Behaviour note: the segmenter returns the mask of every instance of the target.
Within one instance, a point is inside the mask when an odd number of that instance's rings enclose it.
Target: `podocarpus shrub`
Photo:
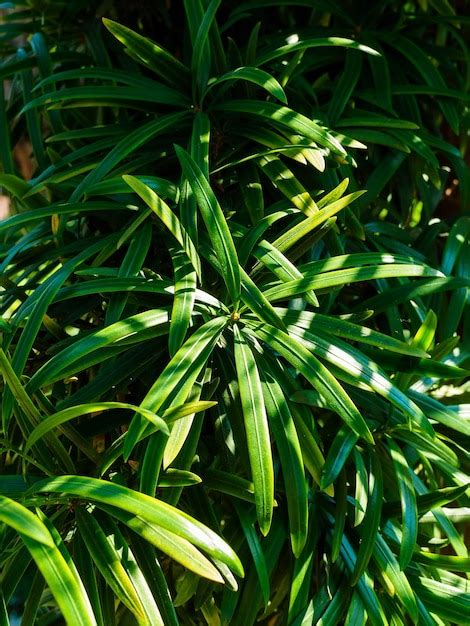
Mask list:
[[[2,346],[0,364],[3,373],[1,505],[2,619],[18,604],[25,624],[103,625],[250,624],[468,624],[470,562],[463,537],[468,516],[468,346],[469,182],[465,162],[468,121],[468,22],[453,3],[379,3],[369,8],[359,2],[187,0],[138,8],[87,3],[8,3],[1,27],[3,98],[0,186],[12,199],[12,215],[1,223]],[[18,174],[18,142],[31,147],[32,179]]]

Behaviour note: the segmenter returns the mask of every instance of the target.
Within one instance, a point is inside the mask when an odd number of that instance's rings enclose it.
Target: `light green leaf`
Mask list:
[[[415,490],[413,485],[412,472],[407,460],[398,445],[390,439],[388,444],[395,471],[400,496],[402,511],[402,541],[400,545],[400,553],[399,560],[401,569],[405,570],[411,559],[416,545],[418,533],[418,513]]]
[[[285,104],[287,103],[287,99],[284,90],[277,80],[271,75],[263,70],[253,67],[240,67],[232,71],[226,73],[210,81],[206,90],[205,95],[214,87],[225,81],[238,80],[244,80],[255,84],[263,88],[273,96]]]
[[[266,289],[263,294],[270,302],[287,299],[297,296],[311,289],[329,289],[350,283],[381,278],[393,278],[401,276],[419,277],[424,276],[436,276],[436,271],[423,265],[411,264],[395,264],[391,265],[379,265],[371,267],[359,267],[320,273],[309,270],[303,271],[304,278],[295,280]]]
[[[372,443],[373,437],[363,417],[340,385],[328,370],[318,361],[314,355],[299,342],[282,331],[267,324],[258,324],[248,323],[253,332],[264,342],[279,353],[292,365],[297,368],[310,383],[323,396],[330,406],[359,436]]]
[[[89,512],[83,507],[78,507],[76,512],[77,526],[81,536],[96,566],[108,584],[116,595],[134,614],[139,624],[147,623],[145,619],[145,611],[129,576],[130,549],[126,547],[121,534],[116,526],[111,527],[112,522],[108,521],[106,532],[100,525],[95,515]]]
[[[373,553],[373,558],[376,562],[378,567],[390,586],[390,589],[403,606],[414,624],[418,623],[418,608],[415,595],[406,575],[402,570],[405,568],[399,565],[395,557],[380,533],[377,533]]]
[[[191,156],[179,146],[174,146],[184,173],[191,187],[199,206],[216,255],[221,268],[221,272],[236,311],[240,296],[240,272],[236,249],[223,212],[207,179]]]
[[[262,390],[270,427],[275,439],[280,459],[286,491],[289,521],[290,536],[293,553],[297,558],[302,550],[307,539],[308,523],[308,483],[305,475],[301,447],[292,415],[281,387],[267,363],[263,360],[261,374]]]
[[[335,154],[342,156],[346,156],[346,152],[339,142],[325,129],[305,116],[287,107],[278,105],[270,102],[250,100],[234,100],[230,101],[224,101],[223,105],[216,105],[213,109],[222,109],[227,112],[244,113],[279,123],[293,131],[316,142],[321,146],[328,148]]]
[[[96,621],[88,598],[81,582],[76,573],[72,571],[60,550],[55,544],[50,548],[24,534],[19,534],[42,574],[68,626],[96,626]]]
[[[363,521],[360,527],[361,543],[357,555],[357,559],[351,577],[351,585],[356,585],[366,569],[373,552],[376,543],[381,516],[383,489],[383,482],[382,471],[380,460],[374,452],[370,452],[370,458],[369,477],[368,500],[367,507]]]
[[[234,329],[235,349],[235,358],[239,387],[240,398],[242,406],[249,454],[252,478],[254,487],[257,517],[261,532],[265,535],[268,533],[271,523],[274,495],[274,474],[268,423],[259,373],[251,348],[243,335],[235,324]]]
[[[159,218],[185,251],[199,277],[201,277],[201,266],[199,256],[193,242],[192,241],[177,217],[166,203],[151,189],[137,178],[133,176],[124,175],[123,179],[146,203]]]
[[[77,417],[95,413],[101,413],[108,410],[119,409],[125,409],[137,412],[150,422],[156,429],[161,430],[167,434],[169,433],[167,423],[161,418],[150,411],[131,404],[120,402],[102,402],[98,403],[77,405],[60,411],[48,416],[40,422],[32,432],[25,443],[24,449],[25,455],[35,443],[49,431]]]
[[[227,323],[227,319],[219,317],[211,320],[198,329],[182,346],[170,361],[150,389],[141,404],[142,408],[155,412],[169,408],[175,397],[181,397],[189,393],[197,377],[204,366]],[[144,434],[146,430],[149,435],[153,428],[148,429],[147,424],[140,415],[135,415],[129,427],[126,437],[124,448],[124,458],[128,458],[136,444]]]
[[[112,506],[179,536],[205,551],[209,554],[231,567],[236,574],[243,576],[243,569],[237,556],[233,551],[218,535],[198,521],[185,513],[157,499],[111,482],[89,477],[76,475],[70,476],[65,475],[37,482],[30,490],[35,493],[60,493],[84,499],[91,502]]]
[[[51,536],[44,524],[30,511],[25,507],[4,495],[0,495],[0,521],[16,530],[29,538],[33,541],[44,545],[51,548],[55,545]]]
[[[314,38],[302,39],[268,51],[258,57],[256,62],[259,66],[272,60],[290,53],[313,48],[329,46],[336,47],[343,47],[360,50],[368,54],[379,56],[379,54],[376,50],[350,39],[339,37],[328,37],[324,38]]]

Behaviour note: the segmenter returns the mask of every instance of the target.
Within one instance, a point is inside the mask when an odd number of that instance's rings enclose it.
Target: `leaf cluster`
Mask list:
[[[466,162],[469,86],[468,21],[452,2],[379,2],[367,7],[360,1],[285,0],[186,0],[180,3],[158,3],[135,20],[130,8],[92,2],[10,2],[0,5],[1,80],[7,97],[0,99],[0,186],[11,199],[11,215],[0,223],[2,409],[0,471],[1,616],[6,625],[17,602],[23,626],[67,623],[74,626],[269,624],[307,625],[468,624],[470,560],[464,538],[469,518],[469,281],[470,183]],[[26,143],[31,177],[21,170],[17,150]]]

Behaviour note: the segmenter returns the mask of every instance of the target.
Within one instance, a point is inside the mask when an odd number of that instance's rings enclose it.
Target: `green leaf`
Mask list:
[[[239,331],[238,326],[234,325],[234,335],[235,345],[234,349],[240,396],[243,412],[255,497],[257,517],[261,532],[266,536],[271,524],[274,495],[274,475],[269,430],[261,383],[256,362],[251,349],[243,334]]]
[[[253,559],[263,597],[265,608],[267,608],[270,596],[270,582],[262,547],[255,530],[251,517],[242,505],[233,500],[233,505],[242,527],[244,535]]]
[[[328,109],[328,119],[333,126],[336,125],[349,101],[359,79],[362,68],[362,56],[358,51],[351,49],[346,51],[346,58],[344,70],[336,84],[333,91]]]
[[[423,265],[405,264],[378,265],[371,267],[361,267],[338,270],[322,273],[307,270],[302,272],[304,277],[265,290],[264,295],[270,302],[287,299],[297,296],[311,289],[328,289],[350,283],[381,278],[392,278],[402,276],[418,277],[423,276],[436,276],[437,271]]]
[[[447,86],[441,74],[432,61],[422,48],[406,37],[394,34],[389,40],[391,45],[397,49],[407,60],[412,65],[413,65],[430,87],[435,87],[439,89],[445,88],[446,90]],[[449,102],[443,101],[439,101],[439,105],[455,134],[459,132],[460,121],[455,106]]]
[[[147,393],[141,404],[141,408],[156,412],[169,408],[175,397],[183,397],[188,395],[197,377],[204,366],[227,323],[226,319],[220,317],[211,320],[199,328],[190,337],[182,346],[168,364]],[[140,415],[135,415],[129,427],[126,437],[124,448],[124,456],[127,460],[134,447],[148,429],[147,424]]]
[[[123,604],[128,607],[137,619],[138,623],[145,623],[145,611],[129,576],[130,552],[117,528],[108,521],[106,532],[101,526],[96,516],[89,512],[83,507],[79,507],[76,512],[77,526],[84,543],[98,569],[110,587]]]
[[[26,119],[29,136],[33,149],[34,156],[40,169],[46,168],[46,159],[43,135],[41,127],[41,120],[37,110],[31,107],[32,101],[33,78],[31,72],[27,70],[21,73],[22,89],[22,93],[24,105],[22,112],[26,112]],[[24,50],[20,48],[17,53],[18,58],[22,60],[26,58],[26,54]]]
[[[414,561],[422,564],[441,569],[465,573],[470,572],[470,557],[462,557],[458,556],[437,554],[429,552],[420,551],[414,553],[413,558]]]
[[[335,515],[334,526],[331,539],[331,560],[334,564],[338,558],[340,551],[345,525],[347,513],[347,492],[346,475],[344,471],[341,471],[335,486]]]
[[[358,593],[354,591],[352,597],[347,615],[346,614],[345,626],[365,626],[367,619],[367,613]]]
[[[420,516],[429,511],[431,511],[456,500],[466,493],[468,489],[468,485],[462,485],[464,486],[441,488],[426,494],[416,495],[416,505],[418,513]],[[384,504],[383,510],[384,516],[399,516],[401,509],[401,502],[389,501]]]
[[[400,555],[399,560],[401,569],[404,570],[410,562],[417,541],[418,529],[418,513],[415,492],[412,479],[412,471],[409,466],[407,460],[398,446],[391,439],[388,444],[395,471],[396,479],[400,495],[402,511],[402,541],[400,545]]]
[[[457,219],[450,231],[443,250],[441,266],[442,272],[447,275],[451,273],[458,259],[470,231],[470,217],[462,217]]]
[[[3,495],[0,495],[0,521],[8,525],[29,538],[33,541],[44,545],[51,548],[55,545],[47,529],[35,515],[22,505]]]
[[[237,254],[228,225],[221,208],[206,178],[196,163],[188,153],[178,146],[174,146],[184,173],[191,187],[199,206],[216,255],[221,268],[221,272],[236,311],[240,296],[240,272]]]
[[[308,138],[329,149],[335,154],[342,156],[346,156],[346,152],[339,142],[325,129],[305,116],[287,107],[285,107],[269,102],[253,100],[233,100],[231,101],[226,101],[221,105],[216,105],[212,108],[229,112],[250,114],[254,116],[276,122],[303,136]]]
[[[78,185],[70,197],[70,201],[78,201],[84,193],[88,192],[90,187],[103,179],[115,166],[121,162],[131,153],[160,134],[172,128],[182,120],[187,113],[185,112],[180,112],[164,115],[141,126],[124,137],[116,145],[106,156]]]
[[[149,543],[192,572],[199,576],[215,582],[222,583],[223,579],[218,570],[209,559],[198,550],[193,543],[179,534],[141,517],[134,515],[128,511],[121,510],[116,507],[105,504],[99,504],[100,508],[127,526],[145,541]]]
[[[364,572],[357,582],[357,591],[366,610],[368,618],[373,626],[387,626],[389,624],[384,612],[383,606],[375,592],[371,578]],[[357,562],[357,557],[346,535],[343,535],[341,550],[341,555],[349,571],[353,571]]]
[[[302,278],[302,274],[295,264],[293,263],[281,252],[272,244],[265,240],[261,240],[258,244],[253,253],[259,261],[254,267],[251,273],[253,277],[257,272],[265,267],[268,269],[283,282],[288,282],[291,280]],[[306,293],[306,300],[314,306],[319,307],[318,300],[313,292]]]
[[[344,118],[336,123],[336,127],[340,128],[357,127],[371,127],[401,129],[405,129],[412,130],[419,129],[419,126],[414,123],[407,120],[404,120],[392,118],[387,118],[370,114],[366,116],[355,115],[349,118]]]
[[[163,571],[158,558],[154,551],[149,550],[146,542],[136,535],[131,537],[131,545],[142,572],[147,582],[154,600],[155,599],[159,609],[165,626],[178,626],[178,620],[177,616]]]
[[[137,178],[133,176],[124,175],[123,179],[145,202],[159,218],[182,247],[193,266],[199,277],[201,277],[201,266],[200,259],[194,244],[177,217],[166,203],[151,189]]]
[[[57,354],[38,370],[27,385],[27,390],[34,391],[45,385],[61,378],[68,370],[78,371],[81,366],[86,367],[83,361],[84,357],[100,348],[111,345],[129,338],[145,329],[157,327],[168,323],[169,316],[168,311],[157,309],[135,315],[104,328],[80,339]]]
[[[189,434],[194,421],[195,413],[190,413],[172,425],[171,432],[167,442],[166,441],[163,457],[163,467],[168,468],[178,455],[182,448]],[[198,382],[194,385],[190,395],[190,402],[187,404],[198,404],[202,389],[202,384]],[[160,480],[158,484],[162,484]]]
[[[266,361],[262,361],[261,378],[262,390],[270,427],[275,439],[280,459],[286,491],[291,545],[295,557],[299,556],[307,540],[308,522],[308,483],[305,476],[301,447],[293,418],[281,386]]]
[[[176,86],[184,89],[187,83],[189,75],[189,70],[179,61],[160,46],[146,37],[142,36],[128,28],[116,22],[103,17],[103,22],[106,28],[126,47],[126,51],[130,51],[140,62],[157,74],[166,81]]]
[[[204,13],[203,18],[200,23],[193,45],[193,51],[191,63],[191,73],[197,77],[197,82],[200,92],[203,93],[207,83],[207,78],[209,67],[206,66],[210,61],[207,54],[208,50],[207,42],[210,28],[215,18],[215,15],[222,0],[211,0]],[[206,53],[206,59],[203,60],[204,53]]]
[[[253,67],[240,67],[215,78],[210,81],[205,92],[204,96],[213,88],[226,81],[239,80],[244,80],[260,86],[273,96],[285,104],[287,103],[287,98],[283,88],[273,76],[263,70]]]
[[[46,479],[35,484],[32,488],[33,493],[62,493],[84,499],[88,501],[114,507],[132,515],[171,533],[175,534],[200,548],[227,565],[238,575],[243,576],[243,569],[237,556],[229,546],[215,533],[201,523],[185,513],[159,500],[115,483],[89,477],[76,475],[70,476],[65,475],[50,479]]]
[[[380,461],[375,453],[371,452],[369,456],[370,461],[369,474],[369,494],[366,512],[362,523],[360,527],[361,543],[357,555],[357,559],[351,577],[351,585],[356,585],[366,569],[373,552],[377,539],[382,507],[383,485],[382,470]]]
[[[324,366],[317,360],[313,354],[300,343],[282,331],[267,324],[257,324],[249,323],[250,327],[259,338],[284,357],[289,363],[300,371],[310,383],[323,396],[330,406],[359,436],[372,443],[373,437],[364,419],[338,382]]]
[[[418,623],[418,608],[416,598],[407,576],[403,572],[403,567],[399,565],[395,557],[380,533],[376,534],[376,542],[373,553],[373,557],[381,573],[387,580],[390,586],[390,590],[397,598],[403,606],[414,624]]]
[[[341,337],[348,340],[372,345],[388,351],[404,354],[417,357],[426,357],[426,352],[417,347],[398,340],[394,338],[374,330],[368,327],[349,322],[330,315],[325,315],[308,311],[296,311],[279,307],[275,307],[275,311],[283,322],[308,330],[315,329],[318,333],[320,330],[322,335],[326,334],[332,337]]]
[[[431,579],[423,577],[413,578],[412,582],[415,592],[422,600],[430,611],[445,620],[454,624],[458,624],[463,626],[468,623],[468,616],[470,609],[470,593],[464,592],[454,586]]]
[[[426,417],[419,407],[394,385],[375,363],[367,358],[359,351],[338,339],[329,340],[323,339],[317,335],[293,325],[288,325],[290,334],[322,358],[341,370],[349,377],[353,377],[353,385],[362,382],[402,411],[408,418],[410,423],[414,422],[420,425],[423,429],[432,434],[433,430]]]
[[[150,422],[156,429],[161,430],[168,435],[169,431],[166,422],[152,412],[128,403],[118,402],[99,402],[101,403],[77,405],[60,411],[48,416],[40,422],[31,433],[24,446],[25,455],[33,445],[49,431],[77,417],[95,413],[101,413],[108,410],[119,409],[125,409],[137,412]]]
[[[298,180],[290,169],[275,155],[264,155],[259,158],[259,163],[262,170],[270,180],[274,186],[280,190],[289,200],[293,205],[308,216],[317,211],[317,206],[311,195]]]
[[[345,47],[360,50],[365,53],[378,56],[379,54],[376,50],[350,39],[339,37],[328,37],[324,38],[310,38],[296,41],[268,51],[258,57],[256,62],[259,66],[272,60],[290,53],[313,48],[329,46],[336,47]]]
[[[54,544],[50,547],[38,542],[27,535],[20,533],[22,539],[44,578],[67,624],[71,626],[96,626],[96,621],[89,601],[78,574],[70,568],[60,549]]]
[[[279,237],[273,242],[273,246],[283,253],[288,250],[303,237],[309,234],[312,230],[325,222],[330,218],[346,207],[366,192],[355,192],[327,205],[316,213],[301,221]]]
[[[121,102],[129,107],[131,102],[149,102],[186,108],[189,106],[190,101],[177,91],[156,81],[151,89],[147,86],[129,86],[119,87],[113,86],[112,91],[109,86],[90,86],[70,87],[54,92],[38,96],[23,106],[22,112],[30,115],[34,113],[36,108],[46,105],[49,109],[81,107],[93,105],[106,106],[119,106]]]
[[[169,333],[169,347],[170,355],[173,356],[184,342],[186,336],[191,322],[196,295],[197,276],[186,256],[181,250],[170,250],[174,269],[175,278],[174,299],[171,314],[171,321]]]

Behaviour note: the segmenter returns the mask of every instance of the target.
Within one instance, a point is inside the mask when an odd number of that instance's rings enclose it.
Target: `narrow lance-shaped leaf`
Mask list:
[[[404,570],[410,562],[417,541],[418,531],[418,511],[415,491],[412,478],[412,470],[409,465],[407,460],[402,451],[396,443],[390,439],[388,445],[395,471],[397,485],[399,490],[402,512],[402,541],[400,545],[400,555],[399,560],[401,569]]]
[[[186,568],[197,575],[215,582],[222,583],[223,579],[218,570],[206,556],[187,539],[182,537],[178,534],[140,517],[115,507],[100,503],[99,508],[126,525],[143,540],[155,547]]]
[[[282,252],[289,250],[295,243],[308,234],[315,228],[323,223],[328,219],[352,203],[356,199],[366,192],[359,191],[347,195],[321,209],[313,215],[309,216],[291,228],[285,233],[279,237],[273,242],[273,246],[277,248]]]
[[[307,539],[308,523],[308,484],[305,474],[301,448],[292,415],[282,389],[266,362],[262,360],[262,389],[270,426],[276,442],[282,468],[288,506],[289,524],[291,543],[293,552],[296,557],[301,553]]]
[[[49,431],[77,417],[89,414],[97,413],[101,413],[108,410],[119,409],[125,409],[137,412],[150,422],[155,428],[168,434],[168,427],[165,421],[150,411],[131,404],[119,402],[99,402],[101,403],[78,405],[67,408],[48,416],[39,423],[29,436],[24,447],[25,455],[35,443]]]
[[[204,525],[187,514],[157,499],[120,485],[91,477],[75,475],[71,476],[64,475],[50,479],[46,479],[38,482],[31,488],[31,493],[62,493],[98,503],[113,506],[178,535],[182,537],[228,565],[237,575],[243,575],[243,569],[239,559],[232,549],[214,532]]]
[[[268,51],[258,57],[256,61],[258,65],[261,65],[286,54],[316,47],[323,47],[327,46],[342,47],[360,50],[368,54],[378,56],[381,54],[370,47],[350,39],[339,37],[329,37],[325,38],[315,38],[301,39]]]
[[[417,357],[426,357],[427,353],[417,346],[411,345],[365,326],[350,322],[331,315],[325,315],[308,311],[295,311],[290,309],[275,307],[275,311],[284,322],[307,330],[315,328],[317,333],[321,332],[321,336],[329,335],[333,337],[341,337],[348,340],[371,345],[378,347],[384,350]]]
[[[72,345],[58,353],[39,369],[31,379],[27,387],[28,391],[33,392],[43,385],[59,379],[63,373],[73,365],[79,371],[80,364],[85,356],[103,347],[114,344],[148,328],[152,328],[164,325],[170,320],[168,311],[157,309],[135,315],[115,323],[80,339]]]
[[[380,533],[377,533],[373,554],[373,558],[376,562],[380,570],[391,586],[397,598],[406,610],[409,616],[414,624],[418,623],[418,608],[415,595],[408,579],[403,571],[403,567],[399,567],[397,560]]]
[[[300,371],[310,383],[327,401],[330,407],[339,414],[355,433],[369,442],[373,443],[373,437],[364,419],[342,387],[329,371],[317,360],[315,356],[300,343],[282,331],[266,324],[248,324],[260,339],[284,357],[290,363]]]
[[[299,329],[294,325],[288,327],[291,335],[297,338],[314,352],[324,359],[345,372],[348,377],[352,375],[355,381],[363,383],[388,400],[395,406],[404,412],[410,420],[415,422],[432,435],[433,430],[426,417],[419,407],[394,385],[376,364],[359,351],[338,339],[324,339],[304,329]]]
[[[223,212],[208,181],[196,163],[188,153],[178,146],[174,146],[184,173],[190,185],[195,196],[208,232],[221,269],[222,277],[225,282],[234,307],[236,310],[240,297],[240,274],[237,254],[234,243]]]
[[[411,264],[396,264],[394,265],[378,265],[374,267],[360,267],[341,270],[334,270],[329,272],[321,273],[314,272],[310,270],[303,271],[304,278],[291,281],[268,289],[263,292],[265,296],[270,302],[286,299],[297,296],[311,289],[328,289],[350,283],[381,278],[393,278],[401,276],[419,277],[420,276],[436,276],[436,271],[423,265]]]
[[[351,584],[356,585],[366,569],[373,552],[378,532],[381,517],[383,488],[383,482],[382,471],[380,460],[374,451],[370,451],[369,482],[369,490],[367,508],[363,521],[360,528],[361,539],[361,543],[357,554],[357,558],[351,578]]]
[[[94,243],[75,257],[66,262],[45,282],[38,286],[16,313],[15,321],[19,322],[22,310],[30,303],[34,303],[34,308],[30,314],[17,343],[11,364],[17,376],[21,375],[44,318],[49,305],[63,284],[74,270],[82,263],[101,249],[104,243],[101,239],[98,243]],[[14,402],[12,394],[7,389],[3,395],[3,401],[2,405],[4,426],[8,425]]]
[[[251,349],[244,336],[235,324],[234,328],[235,350],[235,356],[240,396],[243,412],[252,477],[254,485],[257,516],[261,531],[264,535],[268,533],[271,523],[274,495],[274,473],[268,423],[258,368]]]
[[[188,68],[160,46],[151,40],[112,20],[103,17],[103,22],[106,28],[134,55],[144,64],[168,82],[178,87],[185,87],[189,76]]]
[[[182,251],[170,248],[170,252],[174,268],[174,277],[175,281],[173,307],[171,313],[171,321],[169,333],[169,347],[170,355],[173,356],[182,345],[186,336],[192,317],[196,294],[197,276],[191,265]]]
[[[146,203],[159,218],[185,251],[200,279],[201,277],[201,266],[199,256],[193,242],[175,214],[165,202],[151,189],[134,176],[124,175],[123,179]]]
[[[63,555],[54,542],[52,546],[47,546],[32,539],[27,535],[20,533],[22,539],[45,579],[50,590],[68,626],[96,626],[96,621],[89,600],[84,591],[83,586],[76,573],[72,571]]]
[[[127,606],[136,617],[138,622],[142,623],[145,612],[139,598],[126,570],[126,551],[123,545],[116,545],[120,537],[116,527],[112,533],[105,533],[94,515],[82,507],[78,507],[76,513],[77,527],[84,542],[96,566],[117,597]],[[121,549],[123,554],[118,554]]]
[[[176,458],[181,450],[191,430],[195,416],[194,412],[189,414],[172,425],[170,436],[166,442],[163,457],[163,466],[165,469],[169,467]],[[202,390],[202,386],[201,382],[197,382],[193,387],[189,398],[189,402],[196,403],[199,401]],[[159,485],[161,485],[161,481],[159,481]]]
[[[321,488],[324,489],[333,483],[341,471],[348,459],[357,441],[358,437],[355,432],[345,425],[336,434],[326,458],[320,484]]]
[[[261,240],[254,252],[254,256],[259,259],[260,263],[274,273],[278,278],[284,282],[288,282],[292,280],[303,278],[303,274],[298,269],[288,258],[273,245],[265,240]],[[306,302],[318,308],[319,304],[318,299],[313,291],[308,291],[305,295]]]
[[[226,101],[221,105],[214,106],[214,110],[221,108],[225,111],[239,113],[245,113],[280,123],[297,133],[308,138],[329,149],[335,154],[346,156],[346,152],[339,142],[325,129],[305,116],[287,107],[274,104],[276,103],[254,100],[234,100],[232,101]]]
[[[268,572],[266,567],[266,563],[261,544],[249,515],[243,505],[234,500],[233,505],[241,524],[249,548],[251,553],[257,574],[263,597],[265,608],[268,606],[270,595],[270,585]]]
[[[264,89],[273,96],[285,104],[288,102],[284,90],[277,80],[270,74],[258,68],[250,67],[240,67],[232,71],[226,73],[210,81],[207,87],[204,96],[214,87],[226,81],[239,80],[244,80],[256,84]]]
[[[52,548],[54,544],[50,534],[38,518],[38,517],[21,504],[3,495],[0,495],[0,521],[16,530],[36,542]]]
[[[179,397],[189,393],[196,379],[207,360],[227,323],[227,319],[220,317],[211,320],[198,329],[183,345],[167,365],[150,389],[141,403],[141,407],[154,412],[159,412],[162,407],[166,409],[179,394]],[[124,457],[128,459],[132,450],[146,430],[147,424],[140,415],[135,415],[129,427],[124,447]]]
[[[241,281],[241,298],[245,306],[249,308],[259,319],[282,329],[285,330],[285,326],[270,303],[267,300],[254,282],[244,270],[240,267]]]
[[[161,133],[175,127],[184,117],[188,113],[184,112],[178,112],[161,116],[137,128],[120,140],[110,152],[106,156],[76,187],[70,197],[70,201],[77,201],[87,192],[90,187],[103,179],[116,165],[120,163],[131,153]]]
[[[197,76],[197,83],[201,94],[206,87],[209,69],[208,64],[210,58],[210,52],[208,46],[208,37],[211,26],[215,18],[216,12],[222,0],[211,0],[205,11],[203,18],[201,22],[194,42],[192,59],[191,64],[192,75]],[[206,52],[206,57],[209,57],[203,60],[204,52]]]

